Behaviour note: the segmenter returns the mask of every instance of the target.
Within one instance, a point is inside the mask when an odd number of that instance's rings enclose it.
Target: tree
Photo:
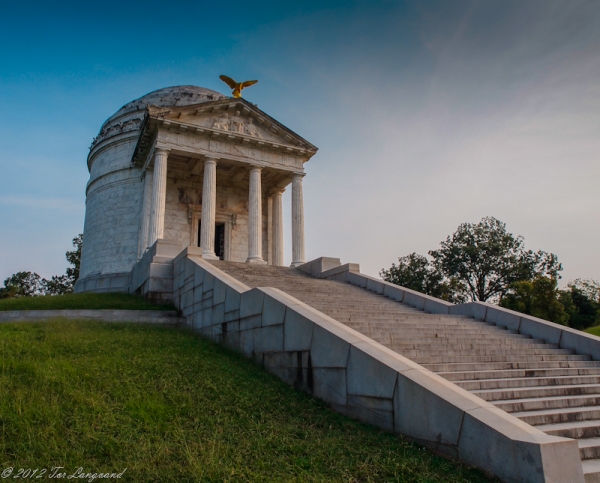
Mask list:
[[[530,280],[539,275],[559,279],[558,273],[562,268],[555,255],[541,251],[536,252],[525,250],[523,237],[510,234],[506,230],[506,225],[493,217],[485,217],[478,224],[462,223],[453,235],[440,244],[440,249],[428,252],[432,256],[434,269],[447,280],[453,280],[457,289],[461,289],[465,292],[456,296],[475,301],[497,301],[504,295],[512,284],[519,281]]]
[[[581,330],[600,324],[600,284],[593,280],[577,279],[568,283],[566,290],[561,291],[559,299],[564,306],[569,316],[569,326]]]
[[[83,234],[80,234],[72,240],[75,250],[66,252],[66,259],[73,266],[66,269],[66,274],[54,276],[49,280],[41,278],[37,273],[27,272],[19,272],[4,280],[4,288],[0,288],[0,298],[7,298],[27,296],[46,295],[59,295],[73,292],[74,285],[79,277],[82,243]]]
[[[72,266],[66,269],[66,274],[57,276],[53,276],[50,280],[43,279],[44,289],[45,295],[59,295],[73,292],[74,285],[79,277],[81,256],[83,234],[80,234],[72,240],[75,250],[71,251],[67,251],[65,255],[67,260]]]
[[[565,305],[561,299],[562,292],[558,289],[557,279],[544,276],[538,274],[531,280],[518,281],[511,284],[509,288],[501,299],[499,305],[506,308],[564,325],[568,324],[570,317]]]
[[[21,297],[41,295],[44,287],[43,280],[37,273],[24,271],[22,272],[18,272],[4,280],[4,287],[0,289],[0,298],[6,298]]]
[[[384,280],[425,294],[444,299],[449,301],[458,302],[462,301],[454,296],[461,291],[456,289],[451,281],[447,282],[441,274],[437,272],[427,258],[414,252],[406,256],[398,258],[398,264],[393,263],[389,270],[383,269],[379,273]]]

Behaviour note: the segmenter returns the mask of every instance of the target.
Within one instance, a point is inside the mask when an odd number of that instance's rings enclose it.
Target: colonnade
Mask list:
[[[147,171],[145,175],[140,238],[140,256],[149,247],[164,236],[164,229],[168,149],[156,148],[154,154],[154,172]],[[204,178],[203,183],[200,240],[203,258],[214,260],[218,259],[214,248],[216,212],[216,169],[218,158],[207,157],[204,162]],[[250,178],[249,186],[248,253],[247,263],[262,264],[268,263],[263,259],[262,220],[262,166],[251,165],[249,170]],[[302,184],[304,173],[294,173],[292,183],[292,267],[305,263],[304,230],[304,218]],[[273,205],[272,242],[272,261],[274,265],[283,266],[283,206],[282,197],[284,189],[279,189],[272,194]]]

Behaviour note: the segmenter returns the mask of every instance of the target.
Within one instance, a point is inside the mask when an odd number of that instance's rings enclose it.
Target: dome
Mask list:
[[[156,90],[126,104],[105,122],[105,124],[114,118],[129,112],[145,109],[148,105],[152,105],[160,107],[182,106],[214,101],[228,97],[210,89],[190,85],[185,86],[178,86],[168,87]]]
[[[129,133],[133,134],[141,127],[143,116],[143,111],[150,105],[161,107],[183,106],[215,101],[228,98],[224,95],[211,89],[188,85],[168,87],[156,90],[126,104],[104,122],[97,137],[91,142],[90,151],[104,141],[117,135]]]

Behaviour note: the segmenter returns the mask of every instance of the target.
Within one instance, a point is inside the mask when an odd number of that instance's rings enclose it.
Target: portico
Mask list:
[[[140,216],[138,258],[159,239],[178,242],[183,246],[199,246],[202,250],[202,257],[209,260],[220,259],[257,264],[283,265],[283,192],[291,183],[292,199],[292,267],[305,263],[303,195],[302,191],[303,165],[316,152],[316,148],[243,99],[226,99],[200,105],[164,108],[149,106],[131,162],[141,168],[144,191]],[[217,226],[222,246],[215,250],[215,231]]]

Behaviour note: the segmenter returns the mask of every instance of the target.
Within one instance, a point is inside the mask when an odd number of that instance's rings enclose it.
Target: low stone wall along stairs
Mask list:
[[[453,305],[360,274],[355,264],[342,265],[335,259],[319,259],[297,269],[202,260],[199,249],[189,247],[173,260],[173,301],[186,318],[186,323],[202,334],[250,356],[281,379],[326,401],[333,409],[389,430],[404,434],[433,449],[488,471],[506,482],[582,483],[600,482],[600,362],[573,347],[583,346],[595,356],[600,353],[600,339],[549,323],[484,304]]]

